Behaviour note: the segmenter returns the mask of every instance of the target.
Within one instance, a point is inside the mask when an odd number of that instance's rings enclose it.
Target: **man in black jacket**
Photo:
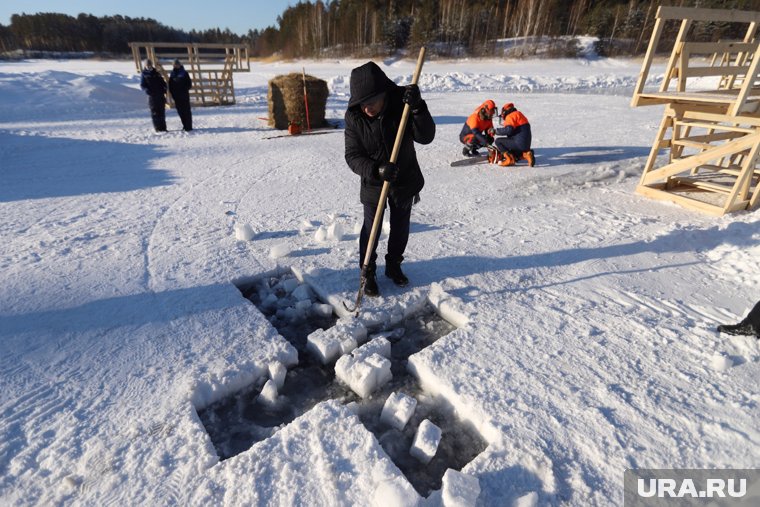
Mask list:
[[[165,109],[166,100],[165,96],[167,88],[166,83],[163,78],[154,67],[151,60],[147,58],[141,78],[141,89],[149,96],[149,104],[153,125],[156,132],[166,132]]]
[[[345,158],[352,171],[361,177],[360,200],[364,207],[364,220],[360,238],[360,267],[364,262],[375,214],[384,181],[389,182],[390,231],[386,259],[385,274],[398,286],[406,286],[409,281],[400,267],[408,240],[412,205],[424,185],[424,179],[417,160],[414,143],[429,144],[434,140],[436,127],[425,102],[421,97],[417,85],[399,86],[392,82],[375,63],[369,62],[352,70],[350,81],[350,97],[345,117]],[[368,296],[375,296],[379,294],[376,278],[376,266],[378,234],[371,248],[371,259],[367,269],[364,293]],[[395,164],[389,162],[405,103],[410,106],[410,117],[403,137]]]
[[[172,71],[169,78],[169,90],[172,96],[178,114],[181,120],[184,131],[192,131],[192,116],[190,102],[189,91],[192,87],[192,80],[178,58],[174,62]]]

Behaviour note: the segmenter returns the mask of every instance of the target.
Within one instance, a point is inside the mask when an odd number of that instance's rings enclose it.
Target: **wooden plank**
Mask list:
[[[733,41],[701,42],[690,42],[684,43],[690,54],[696,54],[703,55],[719,53],[728,53],[753,52],[757,49],[758,44],[745,39],[743,42]]]
[[[675,40],[674,46],[665,70],[663,82],[660,88],[660,92],[664,92],[667,91],[675,65],[677,61],[682,48],[686,33],[691,25],[691,21],[687,19],[683,19],[679,31]]]
[[[709,191],[725,194],[730,194],[733,189],[733,185],[731,186],[722,185],[718,183],[711,182],[688,177],[676,177],[672,179],[678,184],[685,184]]]
[[[742,170],[741,166],[732,165],[725,167],[718,165],[704,164],[698,167],[702,170],[707,170],[731,176],[738,176]]]
[[[696,210],[716,216],[721,216],[725,214],[723,208],[694,199],[669,192],[649,186],[640,185],[636,188],[636,192],[647,197],[659,200],[669,201],[687,208]]]
[[[701,142],[693,141],[689,139],[678,139],[673,141],[672,139],[671,144],[675,146],[688,147],[704,150],[708,149],[713,147],[713,145],[706,143]]]
[[[738,138],[743,137],[747,134],[738,133],[728,131],[730,132],[723,132],[701,135],[693,135],[685,136],[673,141],[682,141],[694,144],[707,144],[707,147],[714,147],[709,143],[735,139]]]
[[[666,113],[663,116],[651,150],[649,154],[640,180],[640,184],[643,184],[644,180],[647,175],[653,168],[660,149],[665,142],[669,147],[669,142],[663,139],[666,132],[672,125],[672,117]]]
[[[742,127],[730,125],[725,125],[717,123],[712,123],[683,119],[676,121],[680,125],[688,125],[694,128],[700,128],[717,130],[735,132],[747,134],[752,134],[757,132],[757,130],[752,128]]]
[[[699,154],[677,160],[660,169],[654,170],[645,175],[641,181],[645,184],[650,184],[659,179],[664,179],[682,172],[702,165],[712,160],[720,159],[724,157],[747,149],[755,144],[760,143],[760,134],[753,134],[730,142]]]
[[[757,207],[760,202],[760,184],[757,184],[748,204],[747,209],[753,209]]]
[[[679,92],[675,91],[663,92],[649,92],[642,94],[642,97],[654,99],[664,99],[664,102],[676,102],[680,101],[695,102],[713,102],[719,104],[732,104],[736,101],[740,91],[735,88],[730,90],[719,90],[701,91]],[[751,96],[760,100],[760,88]]]
[[[674,20],[689,18],[694,21],[723,22],[743,23],[760,22],[760,12],[729,9],[714,9],[666,6],[659,6],[657,13],[658,18]]]
[[[631,107],[636,107],[643,104],[639,104],[639,96],[643,91],[651,66],[663,27],[663,22],[661,19],[657,18],[655,22],[647,51],[645,55],[635,88],[634,89]]]
[[[735,123],[739,122],[750,127],[760,127],[760,117],[754,116],[743,115],[739,118],[734,117],[723,114],[695,110],[687,110],[682,112],[683,119],[689,119],[702,120],[719,123],[720,122],[726,123],[727,122]]]
[[[734,192],[731,197],[732,202],[735,200],[747,200],[754,171],[760,151],[760,144],[756,144],[750,151],[744,162],[744,166],[742,172],[738,177],[734,188]]]
[[[755,55],[751,62],[750,67],[743,79],[744,79],[739,95],[738,95],[735,103],[729,111],[729,114],[736,116],[744,109],[747,101],[751,96],[756,78],[758,73],[760,62],[760,56],[756,52]]]
[[[757,22],[751,22],[743,39],[744,43],[749,43],[754,40],[758,24]],[[736,64],[745,64],[750,55],[758,53],[757,49],[753,50],[749,50],[737,53]],[[733,88],[736,82],[736,77],[732,76],[725,82],[725,88]]]
[[[681,72],[681,76],[684,81],[689,78],[699,77],[722,76],[744,76],[749,69],[749,65],[738,66],[736,65],[731,65],[729,66],[717,66],[713,67],[707,66],[696,66],[682,67]]]

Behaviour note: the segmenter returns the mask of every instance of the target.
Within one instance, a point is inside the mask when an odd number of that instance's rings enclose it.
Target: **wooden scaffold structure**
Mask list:
[[[760,199],[760,170],[757,165],[760,152],[760,85],[757,80],[760,67],[757,32],[760,12],[660,6],[658,10],[653,31],[632,100],[631,106],[665,105],[665,111],[636,192],[652,198],[671,201],[686,207],[717,216],[736,211],[754,209]],[[657,92],[644,90],[665,23],[674,21],[681,23],[666,66],[663,80]],[[694,42],[694,28],[698,23],[736,23],[744,33],[743,39],[712,42]],[[663,150],[669,154],[667,162],[658,167],[658,156]]]
[[[162,75],[167,82],[175,59],[179,59],[182,63],[193,81],[193,86],[190,92],[191,103],[195,106],[231,105],[235,103],[233,72],[250,72],[248,48],[242,44],[179,43],[132,42],[129,44],[138,73],[142,70],[144,59],[151,59],[155,67]],[[173,105],[172,98],[168,96],[169,105]]]

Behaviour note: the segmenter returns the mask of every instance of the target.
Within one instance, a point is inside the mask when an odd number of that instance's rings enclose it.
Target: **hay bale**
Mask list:
[[[269,117],[268,125],[277,129],[287,129],[289,122],[299,123],[304,130],[307,128],[306,108],[304,102],[304,82],[303,75],[298,73],[277,76],[269,81],[268,96]],[[306,74],[306,94],[308,102],[309,122],[311,128],[326,126],[325,114],[327,98],[329,93],[326,81]]]

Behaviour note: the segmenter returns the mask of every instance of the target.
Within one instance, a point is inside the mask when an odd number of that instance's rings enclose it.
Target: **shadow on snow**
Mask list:
[[[0,174],[0,202],[70,196],[82,196],[95,193],[124,192],[172,184],[173,180],[168,171],[154,168],[154,161],[162,156],[154,146],[106,141],[96,141],[36,136],[19,136],[0,131],[0,144],[4,147],[2,155],[4,168]]]

